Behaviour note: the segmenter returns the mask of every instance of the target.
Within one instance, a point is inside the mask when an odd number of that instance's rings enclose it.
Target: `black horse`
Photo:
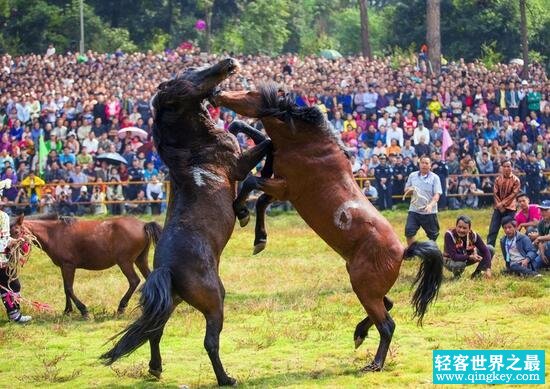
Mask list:
[[[216,129],[203,101],[211,96],[218,84],[235,71],[238,65],[234,59],[226,59],[213,66],[199,69],[188,69],[173,80],[160,84],[158,91],[152,102],[154,110],[154,139],[161,157],[170,170],[171,192],[164,229],[155,251],[154,268],[143,288],[140,300],[142,316],[123,331],[123,335],[113,348],[102,356],[106,364],[111,364],[119,358],[132,352],[148,340],[151,350],[149,372],[159,378],[162,371],[159,344],[165,325],[174,309],[180,302],[185,301],[203,313],[206,320],[206,332],[204,344],[210,358],[219,385],[233,385],[237,381],[226,374],[219,356],[219,338],[223,323],[223,306],[225,291],[218,273],[220,255],[231,235],[235,222],[235,214],[232,207],[235,191],[235,181],[244,179],[249,172],[271,148],[271,142],[265,139],[257,146],[241,155],[238,144],[233,136],[223,130]]]

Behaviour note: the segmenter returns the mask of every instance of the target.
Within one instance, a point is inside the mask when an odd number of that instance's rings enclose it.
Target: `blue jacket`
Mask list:
[[[531,261],[535,259],[538,254],[535,248],[530,239],[527,235],[517,232],[516,239],[516,246],[519,252],[524,258],[528,258]],[[506,236],[501,238],[500,242],[502,253],[508,267],[509,263],[508,258],[506,254],[506,245],[505,247]]]

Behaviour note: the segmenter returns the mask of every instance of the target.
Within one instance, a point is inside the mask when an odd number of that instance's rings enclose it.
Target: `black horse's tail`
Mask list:
[[[142,315],[133,323],[124,330],[113,337],[113,339],[122,334],[122,336],[112,349],[105,353],[100,357],[106,365],[110,365],[118,359],[131,353],[144,344],[155,331],[165,325],[169,318],[172,311],[173,302],[171,292],[172,286],[171,273],[168,267],[161,267],[154,270],[147,279],[141,291],[140,304]]]
[[[159,239],[162,232],[162,226],[159,224],[155,222],[149,222],[144,225],[144,230],[150,241],[152,241],[154,245],[156,245]]]
[[[443,257],[441,252],[434,241],[428,241],[426,242],[413,242],[405,251],[404,258],[408,258],[416,256],[421,258],[422,262],[412,286],[418,285],[411,299],[414,310],[414,317],[418,317],[418,324],[422,325],[422,321],[430,303],[436,298],[443,278]]]

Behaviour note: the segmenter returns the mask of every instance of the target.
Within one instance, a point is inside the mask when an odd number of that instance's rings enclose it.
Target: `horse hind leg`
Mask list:
[[[138,269],[145,279],[147,279],[147,278],[151,272],[151,271],[148,264],[148,260],[150,244],[147,244],[147,245],[144,250],[140,253],[135,262],[136,265]]]
[[[149,373],[158,379],[160,379],[162,371],[162,360],[160,352],[160,341],[163,334],[164,328],[164,324],[160,328],[155,330],[152,334],[149,339],[150,349],[151,358],[149,364]]]
[[[357,324],[354,334],[354,341],[356,350],[360,346],[367,337],[370,327],[374,324],[368,315],[367,317]],[[392,308],[394,304],[386,295],[383,299],[385,308],[389,312]]]
[[[128,262],[119,263],[119,267],[127,279],[129,284],[129,288],[120,301],[117,311],[118,314],[122,314],[125,310],[131,297],[139,284],[140,280],[133,266],[133,263],[128,261]]]
[[[362,371],[379,371],[383,368],[395,328],[395,323],[386,309],[382,299],[370,300],[364,305],[370,318],[376,327],[380,335],[380,339],[377,351],[374,360],[363,368]]]

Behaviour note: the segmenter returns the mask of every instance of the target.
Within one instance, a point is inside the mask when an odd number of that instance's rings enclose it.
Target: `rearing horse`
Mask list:
[[[216,129],[202,101],[212,95],[215,87],[237,69],[237,62],[232,59],[227,59],[211,67],[199,69],[188,69],[173,80],[160,84],[152,103],[154,110],[154,139],[161,157],[170,170],[171,191],[164,230],[156,248],[154,260],[154,269],[143,287],[140,300],[143,315],[123,331],[123,335],[113,348],[102,356],[108,365],[122,356],[129,354],[148,340],[151,348],[150,373],[159,377],[162,371],[159,344],[165,325],[176,306],[184,300],[203,313],[206,320],[206,332],[204,344],[210,358],[219,385],[233,385],[236,381],[225,373],[219,355],[219,338],[223,323],[223,306],[225,291],[218,270],[221,253],[229,239],[235,225],[235,214],[232,207],[235,191],[235,181],[244,179],[249,172],[271,148],[271,142],[266,140],[254,148],[241,155],[236,139],[224,130]]]
[[[437,296],[442,279],[442,254],[434,242],[416,242],[406,248],[400,242],[390,223],[383,217],[361,192],[353,177],[350,163],[342,149],[341,144],[328,128],[324,116],[316,107],[297,107],[287,95],[282,95],[278,85],[270,83],[261,86],[259,91],[221,92],[212,99],[215,103],[229,108],[242,115],[261,119],[265,129],[273,143],[273,169],[275,178],[249,176],[243,185],[243,190],[235,204],[236,214],[243,214],[247,192],[254,189],[262,190],[268,197],[263,197],[264,206],[272,198],[290,201],[308,225],[344,259],[353,289],[369,316],[357,324],[354,336],[356,348],[366,339],[369,328],[374,324],[380,334],[380,341],[374,360],[363,368],[367,371],[377,371],[382,369],[396,325],[388,312],[394,304],[386,295],[396,281],[404,257],[419,256],[422,261],[414,283],[418,285],[412,296],[414,311],[420,324],[430,302]],[[253,129],[240,121],[232,130],[251,133]],[[259,212],[260,223],[263,215]]]

